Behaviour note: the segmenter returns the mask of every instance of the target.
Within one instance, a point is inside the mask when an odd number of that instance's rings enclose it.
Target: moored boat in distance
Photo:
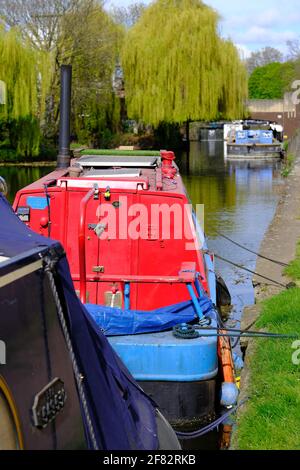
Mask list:
[[[224,132],[226,144],[225,154],[228,159],[252,160],[257,159],[265,160],[277,158],[281,158],[283,153],[282,144],[280,140],[283,131],[282,126],[275,124],[260,124],[253,121],[249,126],[247,121],[243,124],[224,127]],[[225,130],[227,130],[227,134],[225,135]]]
[[[169,151],[149,152],[118,150],[84,150],[71,164],[66,151],[56,170],[18,192],[13,206],[16,213],[27,226],[41,235],[59,240],[66,251],[75,288],[91,317],[105,334],[113,348],[143,389],[159,406],[166,418],[177,428],[191,423],[196,427],[214,418],[217,403],[230,407],[236,402],[238,393],[235,381],[229,339],[215,334],[220,325],[216,302],[216,279],[212,254],[207,249],[204,233],[194,214],[175,160],[175,153]]]

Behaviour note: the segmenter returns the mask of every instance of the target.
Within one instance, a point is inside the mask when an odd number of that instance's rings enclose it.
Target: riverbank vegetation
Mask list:
[[[297,71],[299,67],[299,64],[295,62],[286,62],[284,63],[274,62],[255,69],[249,79],[249,95],[250,99],[281,99],[286,91],[291,91],[291,84],[297,77]]]
[[[109,11],[100,0],[68,0],[43,2],[39,0],[9,0],[0,4],[0,80],[6,84],[6,89],[0,98],[0,160],[10,161],[23,159],[54,158],[57,144],[59,117],[59,69],[62,64],[73,64],[73,86],[71,124],[72,139],[80,145],[110,147],[121,145],[133,145],[153,147],[171,143],[173,147],[181,143],[180,126],[186,120],[244,117],[244,100],[247,95],[247,75],[235,47],[230,41],[221,38],[218,31],[219,14],[199,0],[157,0],[148,6],[136,2],[127,9],[115,7]]]
[[[38,0],[12,0],[1,3],[0,15],[2,19],[0,42],[0,78],[6,85],[6,103],[0,106],[0,157],[11,159],[36,157],[41,154],[51,157],[57,142],[59,115],[59,69],[62,64],[73,64],[72,126],[73,139],[92,144],[106,144],[112,134],[116,132],[119,124],[119,101],[113,92],[111,79],[123,32],[122,28],[116,24],[100,3],[92,0],[77,1],[73,0],[42,2]]]
[[[299,79],[300,69],[300,40],[294,40],[292,41],[287,41],[288,54],[285,56],[278,50],[270,47],[266,47],[259,51],[253,52],[247,60],[246,63],[249,74],[249,99],[282,99],[285,92],[292,92],[292,82]]]
[[[253,351],[247,356],[251,381],[247,390],[248,400],[245,406],[245,410],[240,414],[234,439],[234,448],[246,450],[300,450],[299,432],[298,434],[300,419],[300,402],[299,369],[300,365],[299,342],[295,343],[293,339],[256,339]],[[255,325],[257,329],[284,334],[299,335],[299,321],[300,287],[286,290],[275,296],[263,302],[261,315]],[[285,271],[296,281],[300,281],[300,249],[298,244],[297,257]]]
[[[300,240],[297,245],[296,253],[296,257],[295,260],[293,260],[285,270],[285,274],[286,274],[292,279],[295,281],[300,280]]]
[[[288,177],[291,172],[293,168],[295,160],[295,158],[294,154],[290,153],[287,153],[284,159],[283,165],[281,171],[281,175],[284,177]]]
[[[4,104],[0,105],[0,156],[6,155],[9,160],[14,154],[38,156],[40,145],[39,118],[45,110],[45,103],[49,82],[49,56],[31,48],[27,40],[23,41],[21,34],[17,29],[6,31],[0,23],[0,77],[5,84],[3,87],[5,95],[2,100]]]

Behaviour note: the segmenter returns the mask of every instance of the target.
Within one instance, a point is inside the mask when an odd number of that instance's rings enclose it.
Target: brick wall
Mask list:
[[[285,135],[287,135],[289,139],[293,137],[298,129],[300,129],[300,105],[294,105],[292,102],[290,93],[286,93],[284,99],[280,100],[249,100],[247,104],[251,119],[268,120],[277,122],[283,126]]]

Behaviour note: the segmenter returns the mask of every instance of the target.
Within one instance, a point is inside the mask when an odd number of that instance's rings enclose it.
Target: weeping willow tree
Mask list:
[[[48,54],[36,51],[28,43],[24,42],[18,30],[14,27],[7,32],[4,27],[0,25],[0,81],[5,83],[6,96],[5,103],[0,106],[0,145],[13,148],[16,150],[18,156],[35,156],[39,154],[40,136],[39,120],[44,111],[45,99],[50,81],[51,69],[51,62]]]
[[[180,123],[191,120],[201,120],[206,121],[219,118],[237,119],[244,114],[244,101],[247,96],[247,74],[236,49],[229,40],[225,41],[218,34],[218,25],[219,17],[216,11],[198,0],[157,0],[147,8],[137,23],[129,30],[122,51],[122,65],[124,70],[126,98],[129,115],[135,119],[139,119],[156,126],[163,121]]]
[[[219,102],[219,111],[222,118],[231,120],[243,118],[245,114],[245,102],[248,96],[248,75],[244,64],[242,63],[236,48],[230,40],[220,40],[221,56],[221,70],[218,72],[222,74],[222,87]]]

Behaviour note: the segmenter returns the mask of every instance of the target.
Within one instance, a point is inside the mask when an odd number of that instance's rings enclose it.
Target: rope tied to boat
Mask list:
[[[214,252],[214,256],[222,261],[227,263],[233,266],[250,273],[257,276],[270,282],[286,289],[290,289],[296,287],[296,284],[293,282],[289,282],[288,284],[284,284],[266,276],[260,274],[252,270],[225,258],[215,253]],[[204,253],[206,252],[205,250]]]
[[[57,289],[53,272],[57,263],[57,260],[52,260],[49,258],[44,258],[44,271],[48,278],[53,295],[57,310],[58,317],[60,322],[67,346],[70,357],[78,391],[79,395],[86,421],[88,429],[89,434],[91,439],[94,450],[99,450],[98,446],[92,421],[90,415],[85,394],[83,383],[83,377],[79,370],[77,362],[73,348],[71,339],[63,310],[60,299]]]
[[[186,324],[187,323],[182,323],[182,324],[174,326],[173,329],[173,334],[176,338],[181,339],[194,339],[199,337],[199,334],[194,327],[194,326]]]
[[[261,258],[284,267],[288,267],[288,263],[283,262],[269,257],[261,254],[249,248],[244,245],[233,240],[229,237],[222,233],[217,230],[215,230],[216,233],[223,238],[235,245]]]
[[[177,436],[180,440],[185,440],[198,438],[212,431],[220,425],[225,421],[226,421],[228,417],[235,413],[242,405],[244,405],[248,398],[246,398],[243,400],[238,404],[234,406],[227,411],[221,416],[211,423],[210,423],[204,427],[192,432],[185,432],[175,431]]]
[[[194,339],[202,337],[218,337],[239,338],[243,337],[256,338],[289,339],[296,339],[300,336],[296,334],[283,334],[277,333],[248,330],[247,329],[243,330],[232,328],[221,327],[203,326],[199,325],[201,324],[191,325],[186,324],[182,323],[184,324],[177,325],[173,327],[173,335],[180,339]]]

